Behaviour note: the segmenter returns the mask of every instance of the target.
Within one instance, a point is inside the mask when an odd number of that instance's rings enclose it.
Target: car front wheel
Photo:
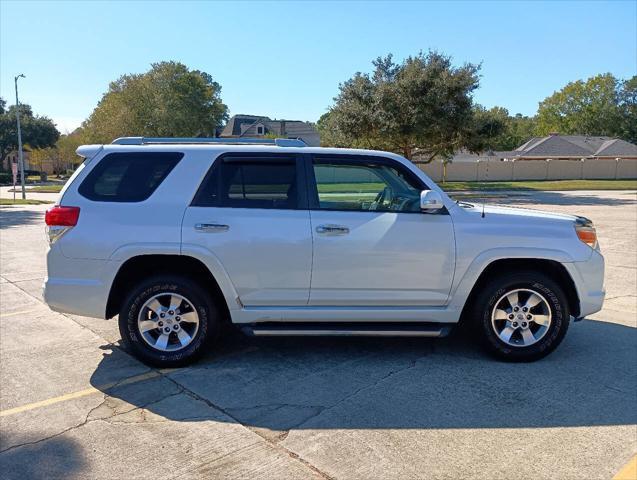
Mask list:
[[[487,351],[502,359],[510,361],[533,361],[545,357],[558,346],[564,337],[568,328],[570,317],[567,300],[562,288],[550,278],[538,272],[528,271],[499,276],[487,283],[479,294],[475,304],[473,317],[476,322],[477,331]]]

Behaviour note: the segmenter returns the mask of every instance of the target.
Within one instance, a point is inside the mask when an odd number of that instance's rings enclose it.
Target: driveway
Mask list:
[[[571,326],[564,343],[550,357],[532,364],[506,364],[488,358],[467,339],[453,337],[446,339],[250,339],[233,333],[197,365],[177,370],[155,370],[142,365],[120,348],[116,322],[52,313],[42,302],[40,289],[45,273],[44,206],[0,208],[0,462],[3,478],[304,478],[333,479],[444,478],[538,478],[609,479],[637,453],[637,213],[637,192],[545,192],[508,200],[515,205],[586,215],[595,222],[607,264],[605,310]]]

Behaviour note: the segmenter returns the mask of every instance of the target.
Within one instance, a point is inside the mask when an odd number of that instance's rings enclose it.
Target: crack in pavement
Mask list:
[[[361,387],[357,389],[353,392],[343,397],[333,404],[322,408],[319,412],[305,419],[287,430],[288,435],[290,430],[296,429],[301,427],[310,421],[318,417],[324,413],[335,408],[344,402],[356,396],[363,391],[373,388],[388,379],[394,376],[416,367],[418,361],[430,354],[428,353],[411,360],[408,365],[391,371],[372,383]],[[285,436],[287,439],[287,434]]]
[[[169,398],[184,393],[180,390],[149,402],[143,405],[137,406],[121,412],[116,412],[115,409],[109,407],[112,414],[104,417],[91,418],[92,414],[105,405],[109,399],[116,398],[105,393],[101,402],[97,405],[89,410],[83,421],[75,425],[66,428],[61,431],[38,440],[17,444],[2,450],[0,450],[0,454],[19,448],[38,444],[47,441],[96,421],[103,421],[114,424],[135,423],[145,423],[143,422],[111,422],[108,420],[139,410],[147,410],[148,407],[161,402]],[[170,419],[164,419],[165,423],[171,421]],[[159,422],[147,422],[150,423],[161,423]],[[116,386],[110,387],[115,388]]]
[[[224,409],[205,398],[200,396],[188,389],[184,386],[158,369],[149,369],[157,372],[159,377],[162,377],[175,384],[179,388],[183,390],[180,392],[204,403],[210,407],[222,413],[257,436],[265,441],[275,449],[281,451],[291,458],[295,459],[314,472],[325,480],[334,480],[330,476],[316,467],[296,453],[282,446],[261,434],[255,429],[243,423]],[[1,451],[0,454],[18,448],[44,442],[64,434],[75,429],[80,428],[91,421],[104,420],[102,419],[89,419],[90,414],[97,408],[103,405],[108,396],[107,394],[103,400],[97,407],[91,409],[83,422],[50,436],[31,442],[27,442],[10,447]],[[137,362],[139,361],[133,357],[120,346],[114,344],[87,326],[81,324],[67,314],[59,313],[70,320],[81,328],[87,330],[109,345],[113,349],[117,349]],[[15,283],[7,280],[7,282],[29,297],[34,299],[40,304],[44,304],[40,298],[36,297]],[[145,407],[136,407],[135,409]]]
[[[326,480],[333,480],[333,477],[322,471],[306,460],[299,455],[267,437],[261,434],[258,430],[246,425],[224,408],[190,390],[186,387],[178,383],[173,379],[165,375],[166,379],[183,388],[183,392],[194,399],[202,402],[214,409],[218,410],[236,423],[247,429],[261,438],[275,449],[284,453],[288,456],[297,460],[320,476],[322,478]]]

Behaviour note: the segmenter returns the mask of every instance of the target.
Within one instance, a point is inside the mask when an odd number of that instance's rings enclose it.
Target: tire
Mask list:
[[[473,306],[473,325],[482,344],[489,353],[502,360],[514,362],[529,362],[538,360],[549,354],[560,344],[568,330],[570,315],[566,296],[560,285],[542,273],[530,270],[497,276],[488,282],[478,294]]]
[[[217,334],[219,322],[219,312],[211,298],[198,284],[187,278],[176,276],[158,276],[147,279],[134,288],[123,304],[119,314],[119,329],[124,343],[134,356],[146,364],[162,368],[182,367],[191,363],[201,356]],[[173,310],[169,307],[177,305]]]

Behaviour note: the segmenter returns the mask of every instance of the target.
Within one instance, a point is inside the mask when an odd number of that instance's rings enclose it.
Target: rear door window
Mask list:
[[[299,192],[299,186],[304,184],[299,178],[300,170],[297,166],[297,160],[295,156],[269,156],[255,157],[229,156],[216,161],[211,171],[203,183],[193,203],[194,206],[212,206],[238,208],[298,209],[303,202],[300,198],[303,192]]]
[[[126,153],[112,153],[105,156],[99,163],[87,176],[78,189],[79,193],[90,200],[112,202],[139,202],[148,199],[185,154],[178,152],[128,152]]]

